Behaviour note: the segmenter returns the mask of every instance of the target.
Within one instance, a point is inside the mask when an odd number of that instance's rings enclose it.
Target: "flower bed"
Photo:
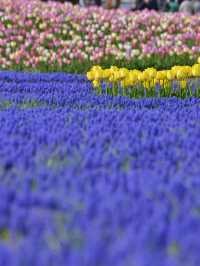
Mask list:
[[[109,11],[92,7],[87,9],[69,4],[45,3],[34,0],[0,0],[0,69],[7,69],[45,71],[61,71],[83,73],[88,75],[56,73],[30,73],[3,71],[0,75],[0,266],[129,266],[195,266],[199,264],[200,237],[199,174],[200,157],[199,152],[200,112],[199,85],[194,87],[191,80],[200,78],[200,64],[196,63],[200,49],[200,17],[181,14],[168,14],[145,11],[141,12],[131,12],[123,10]],[[119,91],[124,95],[139,99],[132,99],[120,96]],[[181,96],[185,100],[167,96]],[[89,71],[96,63],[102,67],[94,67]],[[96,95],[93,86],[100,95]],[[165,99],[153,96],[165,96]]]
[[[200,244],[199,181],[199,164],[200,100],[192,98],[183,100],[174,98],[164,99],[147,98],[147,99],[131,100],[125,97],[95,96],[91,85],[84,76],[58,73],[50,74],[30,74],[11,72],[0,72],[0,128],[0,196],[0,265],[8,266],[17,265],[31,266],[52,265],[60,266],[73,265],[113,265],[120,266],[124,265],[193,266],[198,265]]]
[[[174,66],[168,70],[162,70],[158,71],[154,68],[148,68],[142,71],[135,69],[130,70],[126,68],[120,68],[113,66],[108,69],[102,69],[101,66],[93,66],[91,70],[87,72],[87,76],[88,80],[92,81],[93,86],[97,91],[97,93],[101,95],[103,93],[110,94],[114,96],[122,95],[124,96],[128,96],[132,98],[157,97],[167,97],[174,96],[183,98],[190,97],[200,97],[200,85],[199,81],[200,75],[200,57],[197,63],[192,66]]]
[[[46,70],[44,71],[60,70],[80,73],[81,72],[85,73],[92,65],[98,63],[106,67],[113,65],[143,69],[150,66],[153,66],[159,69],[168,68],[175,64],[184,65],[193,64],[200,52],[200,16],[190,16],[183,14],[166,14],[147,11],[141,12],[132,12],[124,10],[110,11],[93,7],[87,9],[69,4],[62,4],[53,2],[45,3],[35,0],[1,0],[0,5],[0,68],[4,69],[33,70]]]

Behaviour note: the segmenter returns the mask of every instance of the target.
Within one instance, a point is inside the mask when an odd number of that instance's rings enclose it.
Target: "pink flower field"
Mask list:
[[[133,12],[121,9],[117,10],[107,10],[95,7],[86,8],[74,6],[69,3],[64,4],[53,2],[44,3],[36,0],[8,0],[1,0],[0,5],[0,65],[2,69],[10,69],[18,67],[34,69],[40,67],[54,66],[61,69],[75,62],[79,65],[86,61],[92,64],[100,63],[102,60],[112,64],[118,61],[124,61],[128,63],[136,61],[142,61],[145,66],[145,60],[149,60],[154,57],[158,58],[161,62],[167,58],[181,60],[181,64],[188,64],[188,61],[193,61],[198,57],[200,50],[200,17],[181,14],[157,13],[153,11]]]

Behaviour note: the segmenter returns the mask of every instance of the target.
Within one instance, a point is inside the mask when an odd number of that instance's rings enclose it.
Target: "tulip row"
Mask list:
[[[175,64],[193,64],[200,52],[200,17],[183,14],[172,14],[158,13],[151,11],[137,12],[133,12],[120,9],[111,11],[96,7],[84,8],[78,6],[74,6],[68,3],[62,4],[50,1],[46,3],[36,0],[0,0],[0,69],[35,70],[56,71],[60,70],[81,73],[86,73],[93,64],[100,64],[106,67],[113,65],[143,69],[149,66],[153,66],[157,68],[168,68]]]
[[[182,97],[182,98],[195,96],[196,97],[200,97],[200,86],[199,82],[200,74],[200,57],[198,63],[191,66],[174,66],[168,70],[162,70],[158,71],[154,68],[148,68],[143,71],[135,70],[137,69],[129,70],[126,68],[119,68],[115,66],[112,66],[108,69],[103,69],[99,66],[94,66],[91,70],[87,72],[87,76],[88,80],[92,81],[93,86],[97,91],[100,94],[104,92],[114,95],[114,96],[121,95],[137,98],[147,96],[147,97],[162,96],[166,97],[173,96]]]

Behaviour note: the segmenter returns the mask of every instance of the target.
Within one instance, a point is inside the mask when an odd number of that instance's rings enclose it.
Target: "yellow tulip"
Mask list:
[[[192,76],[192,68],[189,66],[175,66],[177,67],[173,67],[171,71],[175,75],[177,79],[184,79]]]
[[[130,86],[130,81],[127,79],[125,79],[121,81],[121,84],[122,88],[126,88]]]
[[[178,66],[176,65],[171,68],[171,71],[174,75],[176,79],[177,77],[177,73],[181,68],[182,70],[181,66]]]
[[[142,72],[136,69],[134,69],[129,71],[133,74],[134,73],[136,75],[141,74],[139,73],[143,73]]]
[[[162,80],[166,79],[167,75],[167,71],[163,70],[161,71],[157,71],[156,75],[156,79],[158,80]]]
[[[108,69],[106,69],[102,71],[102,78],[105,79],[109,78],[110,74],[110,70]]]
[[[94,71],[94,77],[97,81],[97,79],[101,79],[102,77],[102,70],[99,69],[99,70]]]
[[[144,72],[148,75],[149,79],[151,79],[155,78],[157,74],[157,70],[154,68],[147,68],[147,70],[146,68]]]
[[[111,66],[110,69],[111,72],[114,72],[119,70],[118,67],[115,66]]]
[[[171,70],[173,71],[177,71],[183,66],[180,66],[176,65],[172,67]]]
[[[91,70],[94,71],[102,70],[102,68],[98,65],[94,65],[96,66],[93,66]]]
[[[134,73],[136,72],[130,71],[129,74],[129,79],[130,79],[132,83],[136,83],[138,80],[138,74]]]
[[[187,81],[186,80],[182,80],[179,82],[181,89],[185,89],[187,86]]]
[[[143,85],[146,89],[149,89],[151,87],[151,83],[149,81],[145,81],[144,80]]]
[[[92,81],[94,79],[94,75],[92,71],[88,71],[90,72],[87,72],[87,75],[86,73],[88,80]]]
[[[150,81],[150,85],[151,87],[155,87],[157,82],[155,78]]]
[[[185,74],[186,72],[187,77],[191,77],[192,75],[192,67],[190,66],[184,66]]]
[[[98,80],[94,80],[93,82],[93,86],[96,88],[98,88],[100,86],[100,82]]]
[[[153,86],[156,86],[157,83],[157,79],[155,78],[152,80]]]
[[[169,70],[167,72],[167,79],[170,80],[174,80],[176,78],[176,74],[173,72],[175,71]]]
[[[151,78],[148,72],[144,71],[143,72],[144,79],[148,81],[152,79]]]
[[[165,79],[163,83],[164,88],[168,88],[170,85],[170,81]]]
[[[177,79],[183,79],[187,78],[187,74],[185,73],[184,69],[180,69],[182,68],[178,69],[177,74],[176,72]]]
[[[125,78],[128,74],[129,72],[129,70],[125,68],[121,68],[120,70],[119,68],[119,74],[121,78]]]
[[[109,80],[108,78],[109,82],[111,82],[111,83],[115,81],[113,73],[111,76],[110,74]]]
[[[115,82],[116,82],[121,79],[121,77],[119,73],[119,71],[115,71],[113,74],[113,78]]]
[[[138,80],[142,82],[146,81],[147,79],[148,81],[148,75],[146,73],[142,72],[138,74]]]
[[[195,77],[199,77],[200,75],[200,64],[196,64],[192,66],[192,75]]]

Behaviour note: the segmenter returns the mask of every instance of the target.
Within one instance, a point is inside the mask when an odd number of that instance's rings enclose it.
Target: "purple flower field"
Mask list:
[[[199,266],[200,231],[200,99],[189,98],[184,100],[173,98],[166,99],[156,98],[133,100],[123,97],[101,96],[95,95],[91,85],[84,76],[58,73],[50,74],[38,74],[10,72],[0,72],[0,266],[195,266]]]

